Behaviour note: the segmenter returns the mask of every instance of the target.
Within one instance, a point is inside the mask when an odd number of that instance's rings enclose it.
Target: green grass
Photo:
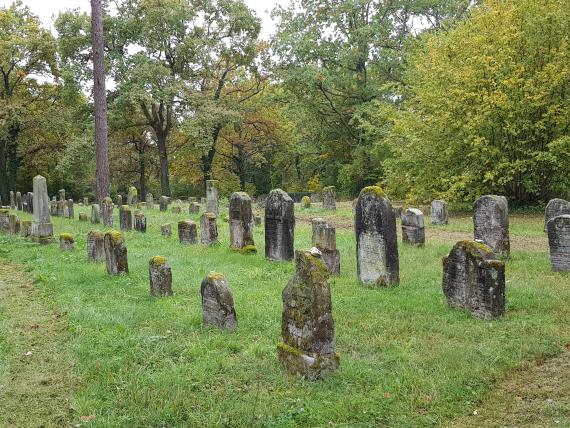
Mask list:
[[[507,264],[507,315],[502,319],[486,323],[458,310],[449,309],[441,292],[442,260],[455,242],[432,238],[423,249],[399,245],[401,285],[395,288],[374,290],[360,286],[356,278],[354,237],[351,230],[338,228],[337,239],[342,256],[340,277],[331,279],[337,346],[342,366],[331,378],[311,383],[287,376],[279,365],[275,346],[280,340],[281,292],[294,270],[293,264],[265,261],[263,227],[255,228],[256,255],[243,255],[230,250],[228,223],[218,220],[221,245],[213,247],[178,245],[176,225],[179,219],[200,220],[198,215],[162,213],[156,210],[146,210],[148,233],[126,232],[130,275],[119,277],[107,276],[104,264],[87,263],[86,237],[89,230],[98,226],[57,218],[53,220],[56,234],[65,232],[74,234],[76,251],[64,253],[55,245],[41,247],[16,237],[0,236],[1,255],[27,264],[50,301],[67,314],[72,339],[67,345],[75,361],[75,373],[82,382],[75,392],[74,423],[82,424],[81,416],[94,415],[88,426],[101,427],[147,426],[229,426],[291,427],[340,426],[353,427],[386,426],[408,427],[437,425],[467,412],[495,383],[526,360],[559,354],[570,338],[570,276],[551,272],[547,251],[514,248]],[[237,331],[227,332],[201,326],[200,283],[210,270],[224,273],[233,291],[239,325]],[[172,268],[174,297],[161,299],[149,297],[148,262],[155,255],[165,256]],[[540,215],[511,218],[511,234],[522,239],[546,240]],[[352,216],[350,205],[332,213],[316,208],[301,210],[297,203],[296,212],[302,216],[327,216],[350,224]],[[436,229],[426,222],[428,229],[470,233],[470,218],[462,217]],[[310,247],[310,225],[299,220],[296,229],[295,248]],[[160,236],[160,224],[172,222],[174,236],[167,238]],[[91,212],[87,209],[77,206],[75,212]],[[224,206],[220,218],[228,211]]]

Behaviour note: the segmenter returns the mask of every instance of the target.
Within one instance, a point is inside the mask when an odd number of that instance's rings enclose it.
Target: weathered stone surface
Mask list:
[[[234,192],[230,198],[229,213],[230,235],[230,247],[235,250],[244,251],[250,253],[256,252],[253,234],[253,218],[251,204],[251,199],[247,193],[243,192]]]
[[[120,227],[121,231],[128,231],[132,230],[132,213],[130,208],[129,205],[124,205],[120,207],[119,212]]]
[[[161,212],[163,212],[167,211],[169,203],[170,203],[170,198],[166,196],[161,196],[159,202],[159,207]]]
[[[213,245],[218,243],[217,218],[215,214],[210,212],[206,212],[201,215],[200,220],[200,242],[205,245]]]
[[[262,219],[260,215],[256,213],[253,213],[254,225],[256,226],[260,226],[262,223]]]
[[[27,193],[27,197],[25,200],[27,207],[25,205],[24,208],[25,212],[27,212],[31,214],[33,214],[33,192],[29,192]]]
[[[45,244],[53,242],[53,227],[51,223],[49,207],[49,199],[47,191],[47,184],[46,179],[42,176],[39,175],[33,178],[33,217],[31,235],[32,240],[41,244]]]
[[[282,294],[283,305],[282,320],[282,334],[283,342],[277,346],[279,359],[289,373],[294,375],[298,375],[310,380],[321,378],[329,374],[339,366],[339,357],[335,350],[336,344],[332,312],[331,291],[328,281],[329,275],[328,270],[319,256],[309,251],[297,251],[295,255],[296,273],[289,281]]]
[[[550,219],[547,224],[547,230],[549,242],[551,266],[553,271],[560,272],[565,272],[570,271],[570,214],[563,215],[560,215]]]
[[[84,206],[88,206],[89,205],[89,201],[88,197],[84,197],[83,200],[83,204]]]
[[[32,222],[28,220],[21,220],[20,223],[20,236],[26,238],[31,236],[31,228]]]
[[[106,264],[107,272],[112,275],[128,274],[128,256],[123,234],[117,231],[110,231],[104,234],[104,246],[106,258]]]
[[[189,207],[189,212],[190,214],[199,213],[200,209],[200,204],[199,204],[195,202],[190,202]]]
[[[395,215],[391,203],[379,186],[369,186],[361,190],[355,210],[355,228],[356,236],[357,268],[359,279],[363,284],[377,286],[389,286],[399,284],[399,263]]]
[[[54,199],[50,201],[49,202],[50,212],[51,216],[56,217],[57,215],[57,202],[54,196]]]
[[[87,222],[88,220],[87,214],[83,212],[81,212],[78,214],[78,218],[80,222]]]
[[[16,210],[16,195],[14,191],[10,191],[9,193],[10,199],[10,209],[14,210],[15,208]]]
[[[219,214],[219,205],[218,184],[218,180],[206,180],[206,198],[207,202],[206,211],[214,213],[217,217]]]
[[[431,204],[430,214],[431,216],[431,220],[432,224],[437,225],[444,225],[448,224],[448,213],[447,202],[442,200],[434,200]]]
[[[336,246],[336,231],[335,227],[327,223],[324,218],[312,218],[312,245],[321,251],[321,257],[323,261],[332,275],[340,275],[340,253]]]
[[[181,212],[181,206],[179,205],[173,205],[171,210],[173,214],[180,214]]]
[[[550,200],[545,208],[544,230],[547,231],[547,224],[549,220],[555,217],[562,215],[566,215],[570,214],[570,202],[563,199],[557,198],[553,198],[555,199]]]
[[[62,200],[58,200],[56,204],[57,204],[57,217],[64,218],[65,214],[65,209],[66,201]]]
[[[311,208],[311,200],[309,196],[303,196],[303,197],[301,200],[301,207],[305,209]]]
[[[65,202],[64,211],[64,218],[73,219],[75,218],[74,213],[74,203],[73,199],[69,199]]]
[[[65,233],[64,234],[60,234],[59,238],[60,246],[60,250],[65,251],[73,251],[75,247],[75,243],[73,235]]]
[[[117,194],[117,207],[119,207],[123,205],[123,198],[121,194]]]
[[[453,248],[447,257],[443,258],[443,291],[450,306],[466,310],[478,317],[484,319],[491,319],[503,316],[505,309],[505,267],[504,262],[497,260],[491,248],[484,244],[473,241],[459,241]]]
[[[400,218],[403,211],[403,207],[401,206],[393,206],[393,210],[396,218]]]
[[[142,233],[146,233],[147,223],[145,215],[141,212],[137,212],[135,215],[135,223],[134,227],[135,231],[141,232]]]
[[[91,224],[100,224],[101,222],[101,210],[99,204],[93,204],[91,207]]]
[[[508,202],[504,196],[489,195],[485,195],[475,201],[473,214],[474,232],[474,239],[482,242],[489,246],[495,253],[502,257],[508,257],[510,252],[509,227]]]
[[[322,190],[322,194],[323,208],[329,210],[336,210],[336,190],[334,186],[327,186],[329,187],[324,187]]]
[[[10,213],[9,209],[2,208],[1,210],[0,208],[0,231],[7,233],[10,231]]]
[[[87,253],[89,261],[97,262],[101,262],[106,260],[105,246],[104,241],[105,236],[104,233],[98,230],[91,230],[87,236]]]
[[[66,199],[66,193],[65,189],[60,189],[58,193],[59,193],[59,200],[61,201],[65,201]]]
[[[171,224],[162,224],[161,227],[161,235],[166,237],[170,237],[172,233],[171,226]]]
[[[161,256],[155,256],[150,259],[149,266],[150,294],[158,297],[169,296],[173,296],[172,285],[172,273],[171,268],[168,264],[166,258]]]
[[[10,214],[8,218],[9,224],[9,228],[8,232],[11,234],[19,234],[20,230],[20,220],[16,214]]]
[[[237,317],[231,290],[223,275],[215,272],[210,272],[204,279],[201,284],[201,292],[203,315],[203,324],[215,326],[226,329],[233,329],[237,327]]]
[[[22,196],[21,192],[17,191],[15,196],[16,200],[16,209],[20,211],[24,210],[23,209],[23,203]]]
[[[402,230],[402,238],[404,243],[416,246],[423,246],[425,243],[425,233],[424,216],[421,210],[414,208],[408,208],[402,212],[401,216]]]
[[[312,194],[311,192],[310,199],[311,203],[317,203],[322,202],[322,196],[320,192],[313,192]]]
[[[127,198],[127,204],[131,207],[135,207],[138,203],[138,193],[137,189],[133,186],[131,186],[128,191]]]
[[[154,198],[152,193],[147,193],[145,198],[146,206],[144,206],[148,209],[154,209]]]
[[[105,197],[101,202],[100,208],[100,212],[101,220],[104,225],[108,227],[113,227],[113,219],[114,205],[112,199],[109,197]]]
[[[266,200],[265,213],[265,257],[270,260],[279,261],[288,261],[293,259],[294,255],[294,230],[295,224],[294,205],[294,201],[287,193],[280,189],[273,189]]]
[[[184,245],[189,245],[197,243],[197,228],[196,223],[190,220],[184,220],[178,222],[178,230],[179,242]]]
[[[200,204],[203,205],[207,205],[207,199],[208,198],[202,197],[200,199]]]

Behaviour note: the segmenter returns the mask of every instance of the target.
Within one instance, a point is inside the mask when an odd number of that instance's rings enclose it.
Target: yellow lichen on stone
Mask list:
[[[60,240],[61,240],[72,243],[74,242],[74,238],[72,234],[67,233],[63,233],[59,235]]]
[[[111,230],[107,232],[106,235],[109,235],[115,244],[119,244],[124,242],[124,235],[120,232],[115,230]]]
[[[224,275],[220,273],[212,271],[207,275],[207,277],[208,279],[213,280],[222,280],[224,279]]]
[[[386,195],[382,188],[378,186],[367,186],[361,190],[361,194],[367,193],[371,193],[381,198],[386,197]]]
[[[456,247],[461,248],[465,251],[473,255],[473,251],[480,251],[488,255],[494,254],[493,253],[492,249],[488,246],[486,244],[474,241],[468,240],[465,240],[457,242]]]
[[[129,205],[122,205],[120,208],[121,211],[130,211],[130,209]]]
[[[167,263],[167,259],[163,256],[155,256],[151,258],[150,263],[152,266],[156,266],[156,267],[164,265]]]
[[[209,219],[216,219],[217,217],[215,213],[210,212],[206,212],[205,214],[204,212],[204,216]]]

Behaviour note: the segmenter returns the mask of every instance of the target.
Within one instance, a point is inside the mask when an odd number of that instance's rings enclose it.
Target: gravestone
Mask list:
[[[162,224],[161,227],[161,235],[165,237],[170,237],[172,233],[171,228],[171,224]]]
[[[119,207],[123,205],[123,198],[121,194],[117,194],[117,207]]]
[[[60,189],[58,193],[59,193],[59,199],[60,201],[64,201],[66,200],[65,196],[66,194],[65,189]]]
[[[385,287],[399,284],[399,260],[398,253],[395,215],[391,203],[381,188],[377,186],[369,186],[361,190],[355,210],[355,227],[358,276],[362,284]]]
[[[200,204],[199,204],[195,202],[190,202],[189,208],[189,212],[190,214],[199,213],[200,209]]]
[[[1,208],[3,209],[0,209],[0,231],[7,233],[10,231],[10,213],[9,209],[5,208]]]
[[[84,206],[88,206],[89,205],[89,201],[88,197],[84,197],[83,200],[83,202]]]
[[[203,324],[219,327],[225,329],[233,329],[237,327],[237,317],[231,290],[223,275],[215,272],[210,272],[203,280],[201,284],[201,295],[203,314]]]
[[[247,193],[243,192],[235,192],[230,196],[229,211],[230,239],[230,248],[248,253],[255,253],[256,251],[253,234],[253,220],[251,204],[251,199]]]
[[[16,192],[16,209],[20,211],[23,211],[23,204],[22,195],[20,191]]]
[[[505,267],[504,262],[497,260],[491,248],[484,244],[473,241],[459,241],[453,248],[447,257],[443,258],[443,291],[450,306],[465,310],[482,319],[491,319],[503,316],[505,309]]]
[[[146,202],[146,208],[149,209],[154,209],[154,198],[152,193],[147,193],[146,196],[145,200]]]
[[[570,271],[570,214],[565,214],[550,219],[547,224],[547,229],[549,244],[551,265],[554,272],[566,272]]]
[[[127,205],[131,207],[135,207],[138,203],[138,193],[137,189],[133,186],[131,186],[128,191],[127,198]]]
[[[131,231],[132,229],[132,213],[130,209],[129,205],[124,205],[120,207],[119,211],[120,227],[121,231]]]
[[[99,204],[92,204],[91,209],[91,224],[100,224],[101,222],[101,210]]]
[[[74,203],[73,199],[68,199],[66,202],[66,204],[64,210],[66,215],[65,218],[72,219],[74,219]]]
[[[135,223],[134,227],[135,231],[141,232],[142,233],[146,233],[147,223],[145,215],[141,212],[137,212],[135,215]]]
[[[330,225],[322,218],[312,218],[312,246],[318,249],[322,253],[321,258],[332,275],[340,275],[340,253],[336,246],[336,230],[334,226]]]
[[[10,214],[8,218],[9,226],[9,230],[7,231],[11,234],[19,234],[20,230],[20,220],[16,214]]]
[[[485,195],[476,200],[473,207],[474,239],[482,242],[489,246],[499,256],[507,258],[510,252],[509,229],[508,202],[504,196],[489,195]]]
[[[219,205],[218,184],[218,180],[206,180],[206,198],[207,202],[206,211],[214,213],[217,217],[219,214]]]
[[[173,214],[180,214],[181,212],[181,206],[179,205],[173,205],[171,210]]]
[[[103,225],[107,227],[113,227],[113,221],[114,223],[113,217],[114,207],[112,199],[109,197],[105,197],[101,202],[100,210],[101,218]]]
[[[51,216],[57,217],[57,202],[55,198],[55,197],[49,202],[50,212]]]
[[[201,215],[200,222],[200,242],[205,245],[213,245],[218,243],[217,218],[214,213],[205,212]]]
[[[318,203],[322,202],[322,197],[320,192],[313,192],[312,194],[311,192],[310,199],[311,203]]]
[[[62,200],[58,200],[57,203],[57,217],[64,218],[65,214],[65,209],[66,201]]]
[[[270,193],[266,201],[265,212],[265,257],[270,260],[279,261],[288,261],[293,259],[294,255],[294,229],[295,225],[294,202],[287,193],[280,189],[274,189]]]
[[[80,222],[87,222],[88,220],[87,214],[83,212],[81,212],[78,214],[78,218]]]
[[[42,176],[39,175],[33,178],[33,217],[31,235],[32,240],[41,244],[47,244],[53,242],[53,227],[51,223],[49,208],[49,199],[47,191],[47,184],[46,179]]]
[[[262,220],[260,215],[256,213],[253,213],[254,225],[256,226],[260,226],[262,224]]]
[[[105,246],[104,242],[105,238],[105,234],[98,230],[91,230],[87,236],[87,253],[89,261],[98,262],[106,261]]]
[[[203,205],[207,205],[207,199],[204,197],[200,197],[200,204]]]
[[[161,196],[159,202],[160,211],[163,212],[167,211],[170,200],[170,198],[166,196]]]
[[[27,238],[31,236],[31,226],[32,222],[28,220],[21,220],[20,225],[20,236],[24,238]]]
[[[73,251],[75,247],[75,243],[73,235],[66,233],[62,233],[64,234],[60,234],[59,238],[60,244],[60,250],[63,251]]]
[[[329,187],[324,187],[322,190],[322,194],[323,208],[329,210],[336,210],[336,190],[334,186],[327,186]]]
[[[128,256],[123,234],[117,231],[110,231],[104,234],[104,246],[106,258],[106,264],[107,272],[112,275],[128,274]]]
[[[33,214],[33,192],[29,192],[27,193],[27,197],[25,200],[27,204],[27,209],[25,209],[25,212],[27,212],[31,214]],[[48,195],[48,199],[49,201],[49,197]]]
[[[430,213],[431,217],[431,221],[433,225],[448,225],[448,213],[447,202],[442,200],[434,200],[431,204],[431,208]]]
[[[301,200],[301,207],[305,209],[311,208],[311,200],[309,196],[303,196],[303,197]]]
[[[555,199],[550,200],[547,205],[545,209],[544,231],[547,231],[547,224],[549,220],[555,217],[562,215],[566,215],[570,214],[570,202],[563,199],[557,198],[553,198]]]
[[[402,239],[404,243],[416,246],[424,246],[425,242],[425,235],[424,216],[421,210],[414,208],[410,208],[403,211],[401,215],[402,233]]]
[[[171,268],[168,264],[166,258],[161,256],[155,256],[150,259],[149,264],[150,295],[160,297],[173,295],[172,288],[172,273]]]
[[[197,228],[196,223],[190,220],[184,220],[178,222],[178,230],[179,242],[184,245],[189,245],[197,243]]]
[[[15,208],[16,210],[16,198],[14,190],[9,192],[10,200],[10,209],[14,210]]]
[[[335,350],[336,346],[330,287],[328,281],[329,273],[316,248],[315,251],[296,251],[295,256],[296,273],[289,281],[282,294],[283,307],[282,318],[282,342],[277,347],[279,359],[289,374],[301,376],[309,380],[315,380],[326,376],[338,368],[339,364],[339,357]]]

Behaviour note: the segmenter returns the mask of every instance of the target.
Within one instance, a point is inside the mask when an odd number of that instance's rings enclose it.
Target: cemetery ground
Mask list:
[[[219,246],[180,245],[176,233],[177,220],[191,219],[199,223],[199,214],[175,214],[146,209],[148,233],[126,232],[130,275],[113,277],[106,274],[105,264],[87,262],[86,239],[88,231],[105,227],[76,220],[79,212],[90,214],[90,208],[75,206],[75,220],[52,218],[56,237],[65,231],[75,235],[75,252],[61,252],[58,245],[41,246],[7,234],[0,237],[0,426],[135,426],[258,426],[262,427],[381,426],[570,426],[568,379],[570,332],[570,275],[551,272],[542,215],[510,215],[511,256],[506,265],[506,316],[486,322],[448,306],[442,292],[442,259],[459,239],[473,239],[471,217],[451,215],[448,226],[432,226],[426,216],[426,247],[403,246],[399,228],[400,286],[376,290],[359,285],[356,274],[355,243],[350,203],[343,203],[335,213],[316,208],[303,210],[296,203],[295,249],[311,247],[310,217],[327,216],[337,227],[337,245],[341,252],[341,276],[330,278],[340,369],[324,380],[308,382],[287,375],[279,364],[275,345],[281,340],[281,293],[294,271],[293,262],[271,262],[264,259],[263,226],[255,228],[256,255],[245,255],[229,250],[229,225],[223,221],[228,207],[222,205],[218,222]],[[203,327],[199,285],[209,271],[223,272],[233,292],[239,327],[234,332]],[[149,295],[148,261],[153,255],[165,256],[172,268],[174,297],[154,298]],[[172,222],[173,237],[160,236],[160,224]],[[29,219],[30,215],[19,212],[20,218]],[[115,224],[118,229],[118,212],[115,208]]]

